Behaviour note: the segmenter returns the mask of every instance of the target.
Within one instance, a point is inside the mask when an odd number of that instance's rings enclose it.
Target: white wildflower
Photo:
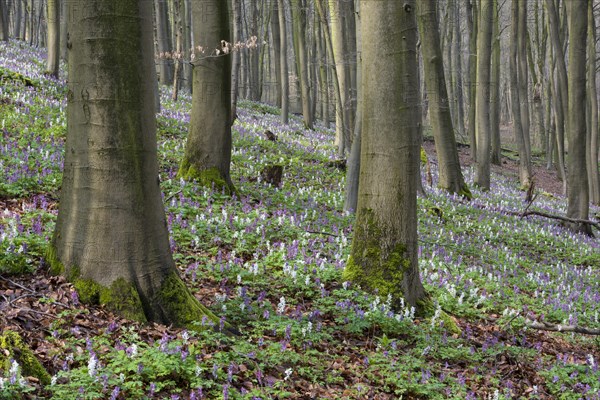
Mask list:
[[[285,370],[285,375],[284,380],[288,380],[291,376],[293,372],[293,369],[291,368],[289,368]]]
[[[93,353],[88,362],[88,374],[93,378],[96,373],[96,369],[98,360],[95,354],[94,355]]]
[[[285,296],[284,298],[283,295],[280,299],[277,309],[277,311],[279,314],[283,314],[285,310],[286,304]]]

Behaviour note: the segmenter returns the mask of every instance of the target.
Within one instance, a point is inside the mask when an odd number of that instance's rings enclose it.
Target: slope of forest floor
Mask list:
[[[72,286],[61,277],[49,276],[42,254],[52,233],[57,211],[65,130],[65,82],[44,77],[44,53],[17,42],[0,45],[0,296],[0,328],[18,332],[53,378],[50,384],[24,375],[16,364],[0,365],[0,398],[115,399],[284,399],[600,399],[600,343],[596,336],[539,331],[527,327],[527,319],[600,329],[600,241],[570,233],[553,220],[517,216],[526,206],[515,175],[496,168],[489,193],[472,188],[474,199],[469,202],[436,189],[437,169],[431,144],[425,144],[430,155],[429,174],[424,177],[427,197],[419,199],[420,268],[422,279],[438,308],[451,316],[461,331],[448,331],[438,311],[431,319],[415,318],[411,309],[391,310],[388,301],[340,279],[352,240],[352,215],[343,212],[344,173],[334,161],[333,131],[320,127],[314,131],[305,130],[295,117],[287,127],[280,124],[277,109],[258,103],[242,102],[234,129],[232,175],[241,197],[235,198],[174,178],[184,149],[191,99],[185,94],[174,104],[163,88],[163,110],[158,116],[159,153],[161,181],[174,256],[182,276],[201,302],[241,331],[240,337],[225,336],[216,329],[183,330],[156,324],[142,325],[120,318],[101,308],[81,304]],[[564,197],[538,181],[538,196],[529,209],[562,215],[566,205]],[[283,186],[276,188],[263,181],[260,171],[268,165],[284,166]],[[269,142],[263,132],[271,130],[279,139]],[[466,179],[472,181],[471,167],[465,167]]]

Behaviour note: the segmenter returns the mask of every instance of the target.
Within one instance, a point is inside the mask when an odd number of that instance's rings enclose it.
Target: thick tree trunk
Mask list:
[[[409,305],[421,308],[426,295],[419,276],[417,258],[417,226],[416,187],[419,171],[419,83],[417,78],[415,0],[385,0],[381,1],[361,0],[362,39],[364,43],[378,43],[377,46],[364,46],[362,54],[367,62],[363,63],[363,77],[378,77],[378,79],[364,79],[362,85],[364,105],[359,194],[357,213],[351,255],[344,272],[344,279],[349,279],[370,290],[376,290],[384,298],[389,294],[393,299],[393,306],[399,309],[402,296]]]
[[[490,78],[491,48],[493,21],[493,13],[492,0],[481,0],[480,5],[481,12],[478,25],[477,42],[477,80],[478,84],[476,90],[476,118],[477,122],[476,129],[477,154],[475,182],[482,190],[490,190],[490,152],[491,148],[490,131]]]
[[[222,55],[221,40],[231,42],[228,7],[222,0],[192,2],[194,44],[205,49],[205,54],[197,54],[194,62],[192,106],[189,131],[183,159],[178,174],[182,178],[196,181],[201,185],[209,187],[213,186],[231,193],[235,191],[230,176],[231,149],[232,143],[231,130],[231,55]],[[215,53],[216,49],[221,50],[221,56]],[[205,17],[210,9],[210,18]]]
[[[587,29],[587,16],[588,0],[583,0],[575,2],[567,2],[568,15],[569,47],[568,88],[569,86],[567,127],[569,148],[568,157],[568,203],[567,214],[568,218],[587,220],[589,215],[589,196],[588,177],[586,167],[586,124],[585,120],[586,86],[586,51]],[[570,224],[574,231],[592,235],[591,225],[583,224]]]
[[[192,322],[200,320],[205,312],[214,319],[189,292],[179,277],[170,253],[168,234],[158,178],[156,130],[153,106],[152,11],[142,0],[88,0],[89,7],[78,7],[78,2],[69,2],[69,81],[67,115],[68,128],[59,212],[54,235],[47,258],[54,273],[61,273],[73,281],[83,302],[101,303],[128,318],[191,326]]]
[[[430,115],[439,167],[439,187],[444,189],[451,193],[461,194],[470,197],[470,193],[466,185],[461,171],[456,142],[450,111],[445,79],[436,8],[436,0],[419,0],[417,4],[418,18],[424,69],[424,77],[430,101],[429,102]]]

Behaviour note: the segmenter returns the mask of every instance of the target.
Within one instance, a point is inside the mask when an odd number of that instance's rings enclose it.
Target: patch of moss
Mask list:
[[[33,352],[23,341],[19,334],[10,330],[6,330],[0,337],[0,349],[4,350],[0,352],[0,368],[6,371],[10,370],[11,364],[11,360],[15,360],[21,367],[21,375],[25,377],[30,376],[36,377],[42,384],[46,385],[50,384],[51,379],[50,375],[35,356]]]
[[[405,257],[406,249],[402,244],[398,244],[390,251],[384,254],[381,246],[384,236],[381,229],[375,219],[372,210],[363,210],[360,214],[356,223],[351,255],[343,272],[343,279],[352,281],[371,291],[377,290],[380,296],[385,297],[392,295],[394,305],[399,304],[399,300],[403,295],[401,291],[404,274],[410,267],[410,260]]]
[[[123,278],[118,278],[108,287],[103,286],[92,280],[86,279],[75,279],[73,283],[77,291],[80,301],[87,304],[103,305],[109,310],[127,319],[143,322],[147,321],[139,295],[134,285]]]
[[[197,330],[199,325],[194,323],[202,321],[206,317],[218,327],[220,323],[220,319],[194,297],[176,272],[171,272],[164,281],[156,299],[155,300],[166,313],[173,324],[193,330]],[[235,329],[230,325],[226,323],[225,327],[228,332],[235,332]]]
[[[177,178],[182,178],[187,181],[193,181],[198,183],[202,186],[211,188],[213,184],[216,189],[220,190],[224,189],[229,194],[235,193],[235,188],[230,184],[227,181],[216,167],[201,170],[191,163],[185,157],[178,171]]]
[[[54,244],[50,244],[46,249],[45,258],[46,262],[50,265],[49,272],[53,275],[61,275],[65,273],[65,268],[58,258]]]
[[[436,307],[432,299],[429,296],[424,299],[418,301],[418,305],[417,310],[419,310],[418,315],[419,317],[430,318],[435,314]],[[461,334],[461,330],[453,318],[449,314],[442,310],[441,311],[438,317],[443,323],[443,327],[451,334]]]
[[[427,164],[428,162],[428,157],[426,152],[423,146],[421,146],[420,151],[420,159],[422,164]]]
[[[473,196],[467,184],[465,182],[462,187],[459,193],[459,195],[466,199],[470,200],[474,197]]]

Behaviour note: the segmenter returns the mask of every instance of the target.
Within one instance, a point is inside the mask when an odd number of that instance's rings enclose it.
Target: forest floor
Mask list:
[[[165,87],[162,92],[163,110],[157,117],[161,179],[173,253],[181,275],[198,299],[240,330],[240,337],[228,336],[201,320],[193,331],[154,324],[144,325],[120,318],[98,306],[81,304],[73,287],[63,277],[49,276],[43,256],[57,213],[65,129],[65,82],[43,76],[44,53],[14,41],[0,46],[0,174],[0,328],[17,332],[53,378],[29,376],[11,360],[20,354],[0,354],[0,393],[0,399],[37,398],[76,399],[131,399],[136,398],[187,399],[600,399],[600,342],[597,336],[536,330],[526,326],[534,320],[600,329],[600,244],[597,239],[571,234],[555,221],[534,217],[522,218],[517,215],[527,206],[516,179],[514,161],[507,156],[502,166],[493,168],[492,189],[486,193],[471,187],[474,197],[470,202],[436,189],[437,171],[431,142],[424,143],[431,162],[432,185],[425,184],[428,197],[419,199],[420,269],[423,283],[438,307],[433,317],[417,318],[409,307],[392,310],[387,300],[342,280],[342,271],[351,245],[353,215],[343,212],[344,171],[337,168],[332,130],[306,131],[295,117],[287,127],[279,123],[278,110],[260,103],[242,102],[234,129],[232,176],[242,197],[235,199],[175,178],[189,121],[190,96],[183,94],[177,103],[170,101]],[[537,199],[530,208],[563,216],[566,202],[553,184],[552,173],[536,167]],[[272,164],[285,165],[282,186],[278,188],[261,181],[261,169]],[[472,171],[461,148],[466,180],[472,182]],[[279,136],[275,143],[264,138],[267,129]]]

